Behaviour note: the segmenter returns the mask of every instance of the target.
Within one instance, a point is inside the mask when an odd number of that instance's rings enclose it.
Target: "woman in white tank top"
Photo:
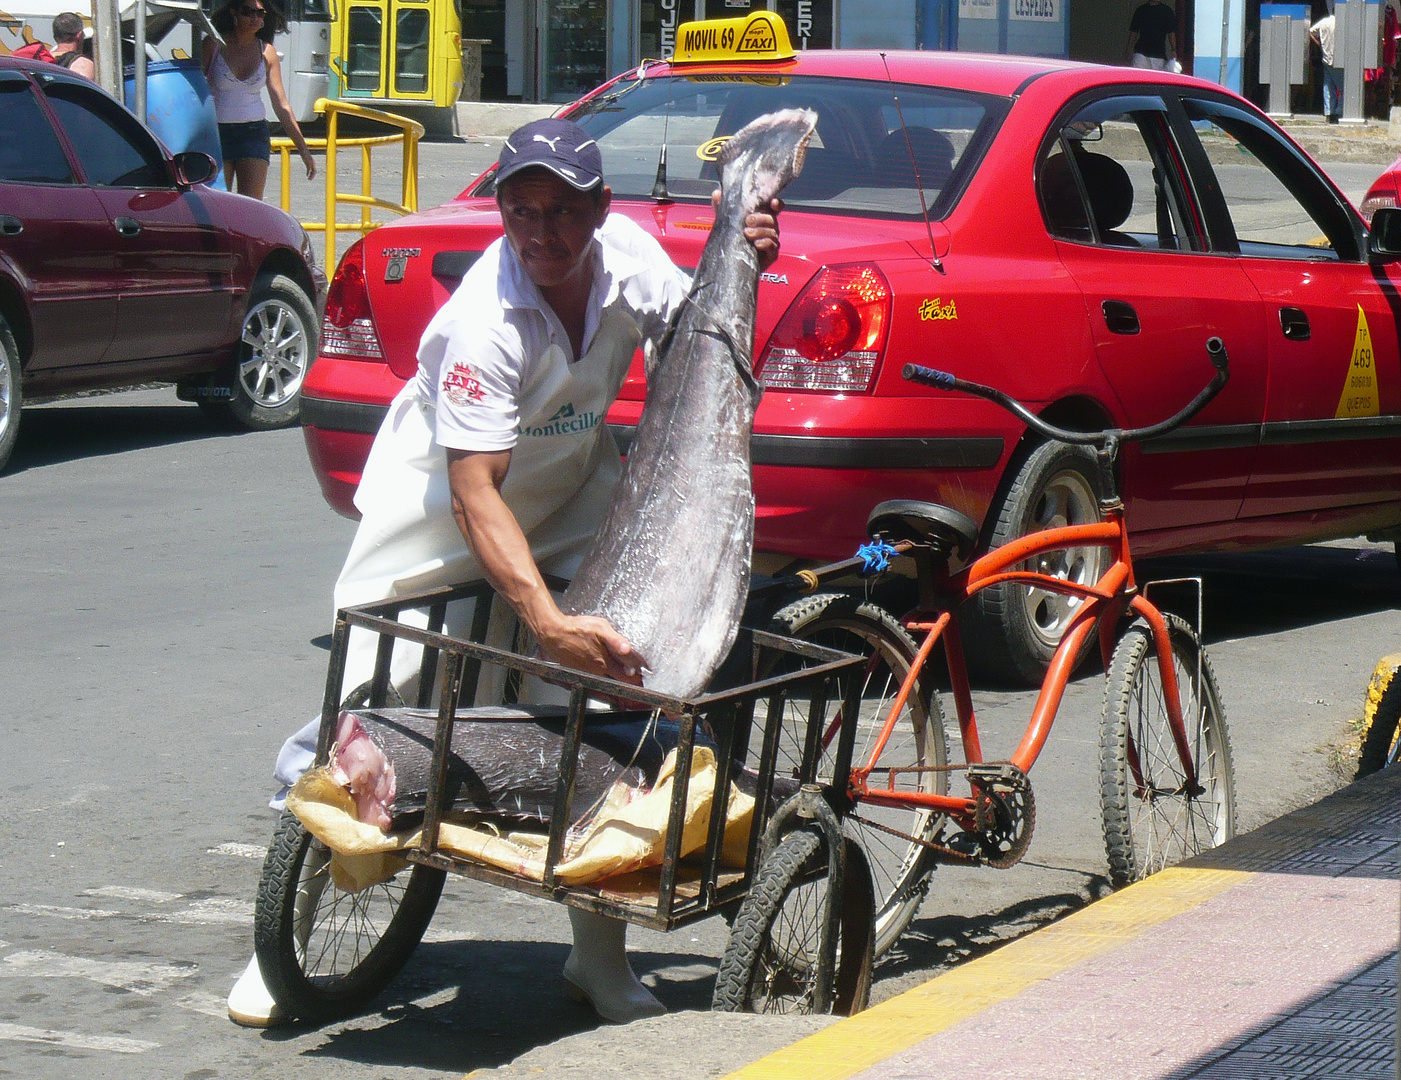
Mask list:
[[[211,37],[203,42],[202,66],[215,103],[227,187],[233,191],[236,179],[238,193],[262,200],[270,161],[270,136],[262,101],[262,91],[265,87],[283,129],[296,145],[311,180],[316,174],[316,165],[288,103],[280,73],[280,63],[271,39],[282,24],[281,16],[267,6],[267,0],[229,0],[211,20],[225,40],[222,46]]]

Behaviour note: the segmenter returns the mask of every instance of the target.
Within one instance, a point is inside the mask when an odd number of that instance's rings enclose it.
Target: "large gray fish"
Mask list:
[[[810,110],[785,110],[757,118],[725,142],[720,152],[722,198],[690,290],[649,370],[646,403],[609,511],[561,603],[566,613],[603,615],[644,658],[644,686],[684,699],[702,691],[734,642],[748,589],[754,518],[750,444],[754,414],[762,391],[751,374],[759,257],[743,233],[746,216],[767,206],[800,170],[818,115]]]

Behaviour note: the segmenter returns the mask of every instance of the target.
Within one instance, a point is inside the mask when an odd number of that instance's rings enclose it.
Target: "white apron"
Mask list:
[[[629,314],[614,306],[605,308],[586,353],[572,365],[558,344],[548,346],[530,383],[521,389],[520,428],[501,495],[521,526],[540,571],[567,579],[576,571],[606,511],[621,470],[621,457],[602,419],[615,398],[642,335]],[[354,500],[363,517],[333,591],[336,610],[483,578],[483,571],[453,518],[444,449],[434,441],[434,408],[421,400],[412,379],[394,400],[374,442]],[[320,718],[287,739],[278,757],[275,778],[288,787],[313,763]],[[358,628],[351,633],[341,697],[372,677],[377,637]],[[411,701],[421,658],[419,647],[399,642],[391,662],[391,683]],[[487,643],[508,648],[515,636],[515,616],[506,604],[495,604]],[[484,665],[477,703],[498,702],[503,670]],[[470,623],[471,602],[451,606],[445,632],[461,634]],[[271,803],[280,809],[286,787]]]

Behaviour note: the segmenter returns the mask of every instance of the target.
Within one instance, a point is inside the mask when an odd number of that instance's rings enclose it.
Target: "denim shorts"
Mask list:
[[[243,123],[218,123],[222,159],[227,163],[241,159],[258,159],[266,162],[270,161],[270,131],[268,122],[264,119]]]

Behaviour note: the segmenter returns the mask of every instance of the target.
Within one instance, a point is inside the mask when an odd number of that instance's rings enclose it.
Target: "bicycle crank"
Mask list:
[[[1010,763],[971,764],[967,769],[967,777],[973,792],[975,838],[980,850],[982,862],[996,868],[1009,868],[1021,860],[1030,845],[1035,823],[1035,802],[1029,779],[1023,771]]]

